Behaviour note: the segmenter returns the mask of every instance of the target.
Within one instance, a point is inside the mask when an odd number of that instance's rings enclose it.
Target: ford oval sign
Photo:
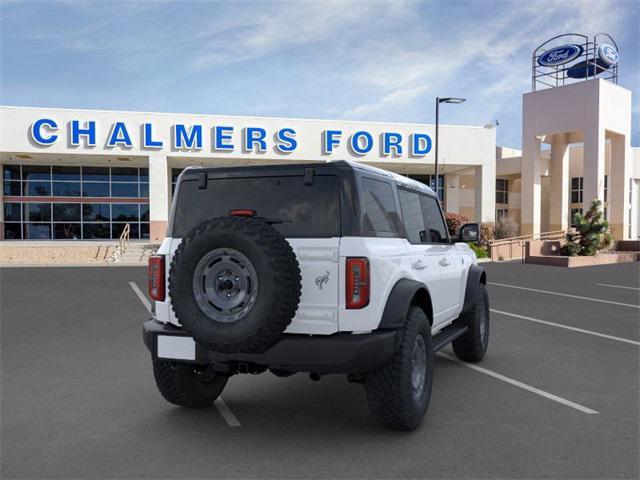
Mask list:
[[[618,61],[618,53],[617,49],[613,46],[609,44],[601,44],[598,49],[598,58],[608,66],[614,66]]]
[[[583,51],[583,47],[575,44],[565,44],[546,51],[538,57],[538,62],[540,66],[553,67],[568,63],[581,55]]]

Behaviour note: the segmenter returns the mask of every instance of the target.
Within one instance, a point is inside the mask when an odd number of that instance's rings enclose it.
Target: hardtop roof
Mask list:
[[[332,160],[330,161],[307,162],[265,165],[227,166],[189,166],[181,173],[185,178],[205,172],[209,175],[225,177],[251,176],[268,174],[273,175],[303,175],[306,168],[313,168],[316,174],[326,174],[341,169],[349,169],[373,175],[387,177],[398,185],[421,191],[435,197],[435,192],[428,186],[420,182],[393,172],[357,162],[344,160]]]

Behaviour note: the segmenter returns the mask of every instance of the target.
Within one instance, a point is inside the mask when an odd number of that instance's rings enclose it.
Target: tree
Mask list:
[[[469,222],[469,220],[466,216],[449,212],[445,213],[445,218],[448,230],[450,235],[453,236],[457,235],[459,230],[461,226]]]
[[[603,214],[601,201],[595,199],[586,214],[576,213],[573,219],[575,226],[575,232],[571,232],[566,235],[566,242],[561,249],[561,254],[571,256],[579,255],[582,256],[593,256],[612,245],[613,238],[609,231],[609,224],[605,219]]]

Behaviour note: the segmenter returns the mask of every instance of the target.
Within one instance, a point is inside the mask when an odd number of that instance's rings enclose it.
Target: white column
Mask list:
[[[149,154],[149,188],[150,210],[150,242],[156,242],[164,240],[169,213],[169,196],[170,180],[167,156],[161,153]]]
[[[459,213],[460,198],[459,183],[459,174],[446,174],[445,177],[446,211],[452,213]]]
[[[611,147],[610,172],[608,182],[608,197],[610,226],[611,232],[616,240],[629,239],[629,213],[630,205],[629,201],[630,189],[630,185],[629,180],[631,175],[632,155],[628,135],[616,135],[612,138]]]
[[[551,180],[550,192],[549,231],[565,230],[568,226],[569,186],[569,151],[566,133],[555,136],[551,149],[550,182]]]
[[[590,207],[593,200],[598,198],[602,203],[604,199],[605,150],[605,130],[597,126],[585,130],[584,137],[583,170],[583,211],[586,212]]]
[[[542,166],[540,149],[541,145],[540,139],[536,135],[524,136],[523,143],[523,153],[521,165],[522,186],[521,203],[521,235],[528,235],[540,232],[541,208],[541,182]]]
[[[495,220],[495,193],[496,179],[495,158],[485,161],[483,165],[475,167],[475,190],[474,192],[475,222],[491,222]]]

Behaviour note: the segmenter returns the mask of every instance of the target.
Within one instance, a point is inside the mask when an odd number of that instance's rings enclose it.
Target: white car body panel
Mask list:
[[[425,284],[431,296],[434,314],[433,333],[437,332],[457,318],[462,310],[468,271],[471,265],[476,263],[475,253],[465,244],[410,244],[406,239],[374,237],[344,237],[323,239],[287,239],[293,248],[300,265],[302,281],[302,290],[298,311],[285,333],[325,335],[341,332],[369,332],[378,328],[391,290],[400,279],[408,278]],[[371,288],[369,305],[361,309],[347,309],[345,295],[346,257],[365,257],[369,258]],[[167,256],[165,262],[166,297],[164,302],[155,301],[155,316],[158,321],[181,326],[171,307],[168,281],[171,259],[182,239],[166,237],[157,253]]]

